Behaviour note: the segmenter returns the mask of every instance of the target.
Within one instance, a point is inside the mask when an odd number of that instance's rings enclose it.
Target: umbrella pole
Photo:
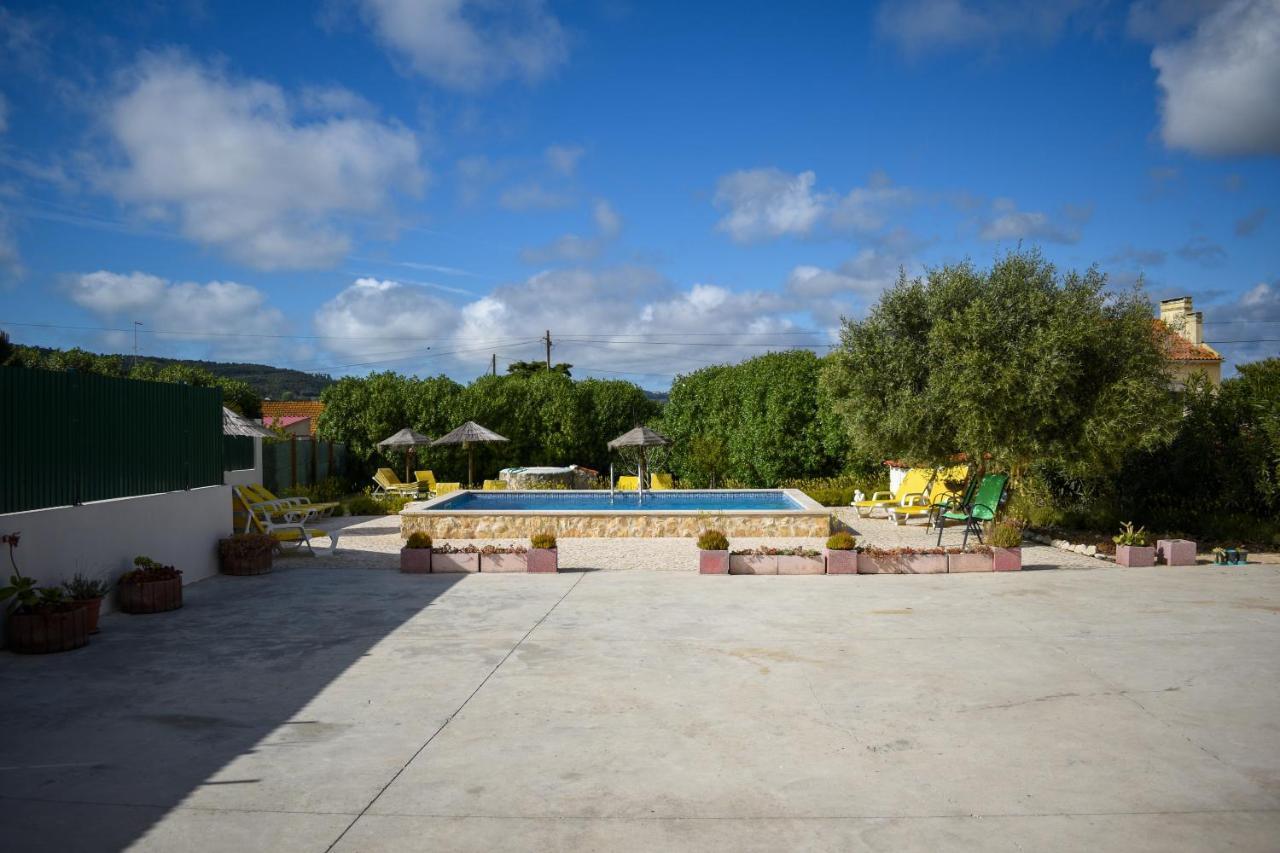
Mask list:
[[[415,453],[415,449],[411,446],[406,455],[405,464],[405,482],[407,483],[411,481],[409,479],[410,475],[410,468],[414,459]]]
[[[468,489],[474,488],[474,447],[470,444],[467,445],[468,455]]]

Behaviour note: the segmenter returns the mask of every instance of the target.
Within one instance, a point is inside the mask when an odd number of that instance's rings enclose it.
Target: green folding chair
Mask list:
[[[940,546],[946,521],[957,521],[965,523],[965,528],[962,547],[966,546],[968,537],[972,532],[982,544],[981,524],[995,519],[998,510],[1004,496],[1008,481],[1008,474],[988,474],[982,478],[976,489],[972,488],[973,479],[964,497],[954,503],[950,502],[942,508],[937,517],[938,533],[938,545]]]

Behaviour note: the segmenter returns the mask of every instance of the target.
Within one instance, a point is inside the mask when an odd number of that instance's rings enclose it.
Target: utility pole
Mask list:
[[[491,375],[496,377],[496,352],[491,355]]]
[[[133,361],[132,368],[136,368],[138,357],[138,328],[143,322],[135,320],[133,323]]]
[[[552,344],[551,333],[547,329],[545,338],[546,356],[546,367],[549,372],[551,369],[551,352]]]

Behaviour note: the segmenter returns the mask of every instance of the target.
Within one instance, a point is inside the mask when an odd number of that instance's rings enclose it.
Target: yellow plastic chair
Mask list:
[[[636,476],[619,476],[616,488],[621,491],[639,491],[639,478]]]
[[[374,497],[384,494],[395,494],[415,497],[418,493],[418,484],[408,484],[401,482],[392,469],[388,468],[379,468],[372,478],[377,486],[373,493]]]
[[[432,470],[417,470],[414,472],[416,482],[419,488],[425,486],[428,494],[433,496],[437,491],[437,483],[434,474]]]
[[[292,544],[295,551],[305,546],[313,556],[318,552],[311,540],[318,538],[329,538],[331,547],[320,550],[326,554],[335,553],[338,542],[338,533],[318,528],[307,528],[304,523],[307,514],[304,508],[284,511],[282,521],[276,521],[268,505],[253,502],[237,487],[233,487],[233,492],[247,514],[246,532],[252,529],[272,537],[278,550],[283,550],[283,545]]]
[[[912,468],[907,472],[896,493],[885,491],[873,493],[872,498],[851,502],[858,517],[864,517],[864,509],[868,518],[878,509],[884,511],[888,517],[888,508],[895,505],[904,506],[908,504],[908,498],[915,496],[923,496],[935,475],[932,468]]]
[[[651,490],[670,490],[675,489],[672,475],[668,473],[655,473],[651,475],[651,481],[650,486]]]

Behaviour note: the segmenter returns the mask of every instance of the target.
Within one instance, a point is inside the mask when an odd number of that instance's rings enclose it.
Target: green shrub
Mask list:
[[[716,530],[704,530],[698,538],[697,543],[699,550],[718,551],[728,550],[729,546],[728,539],[722,531]]]
[[[557,541],[555,535],[551,533],[536,533],[531,538],[531,546],[535,549],[557,549]]]
[[[411,549],[430,549],[433,544],[432,539],[426,532],[418,531],[411,534],[407,539],[405,547]]]
[[[76,573],[73,578],[63,583],[63,587],[70,598],[74,600],[88,600],[104,598],[111,590],[110,584],[102,580],[90,578],[80,573]]]
[[[848,474],[830,477],[784,480],[780,485],[781,488],[799,489],[823,506],[847,506],[852,503],[855,491],[860,489],[868,495],[878,490],[884,490],[888,488],[887,469],[881,468],[877,476],[871,477]]]
[[[367,495],[359,495],[346,501],[346,512],[353,516],[366,515],[391,515],[399,513],[413,499],[405,496],[386,496],[377,498]]]
[[[1021,546],[1022,536],[1022,530],[1020,526],[1008,521],[994,525],[988,538],[990,546],[1001,548],[1015,548]]]
[[[847,551],[854,550],[856,546],[856,538],[851,534],[843,531],[834,534],[829,537],[826,544],[827,550],[838,551]]]
[[[1113,537],[1113,541],[1118,545],[1139,547],[1148,545],[1149,541],[1149,536],[1145,528],[1141,527],[1135,529],[1132,522],[1125,522],[1122,526],[1120,534]]]

